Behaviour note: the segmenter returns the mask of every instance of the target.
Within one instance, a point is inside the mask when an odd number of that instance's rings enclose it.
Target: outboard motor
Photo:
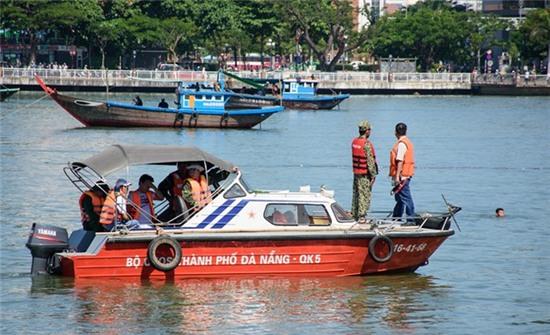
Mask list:
[[[69,248],[68,238],[68,234],[66,229],[50,225],[46,225],[33,223],[30,235],[25,247],[29,248],[33,257],[31,271],[31,275],[35,275],[55,272],[55,259],[53,258],[55,253],[60,252]]]

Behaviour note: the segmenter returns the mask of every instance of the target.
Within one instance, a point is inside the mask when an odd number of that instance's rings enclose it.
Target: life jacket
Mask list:
[[[208,187],[207,181],[205,177],[201,175],[200,179],[200,183],[194,179],[188,178],[187,180],[191,186],[191,191],[193,200],[194,200],[196,205],[199,209],[204,207],[211,201],[210,197],[211,193]]]
[[[87,191],[81,194],[79,201],[79,205],[81,213],[81,222],[84,223],[90,221],[90,217],[89,216],[85,211],[83,207],[83,202],[87,195],[91,198],[93,207],[93,211],[98,215],[100,215],[105,198],[97,195],[95,192],[89,191]]]
[[[352,145],[353,173],[357,175],[365,175],[369,174],[366,153],[364,149],[365,145],[369,145],[371,149],[375,163],[376,165],[376,155],[374,147],[371,142],[367,139],[363,137],[358,137],[353,140]]]
[[[112,189],[108,194],[104,202],[100,215],[100,224],[106,226],[112,224],[114,221],[115,216],[116,212],[116,195],[115,193]]]
[[[401,136],[395,144],[390,152],[390,166],[389,175],[393,177],[397,175],[397,154],[399,143],[403,143],[408,147],[404,157],[403,164],[401,174],[404,177],[410,177],[414,175],[415,164],[414,159],[414,147],[412,143],[406,136]]]
[[[127,211],[131,218],[138,220],[140,216],[141,212],[137,208],[141,209],[141,199],[140,192],[136,190],[129,193],[129,200],[131,201],[132,205],[129,204],[127,207]],[[146,191],[145,193],[149,202],[149,211],[152,218],[154,215],[154,206],[152,192]]]

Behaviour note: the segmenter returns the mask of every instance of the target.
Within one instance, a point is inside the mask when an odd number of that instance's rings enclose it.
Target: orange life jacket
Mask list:
[[[100,215],[105,198],[97,195],[95,192],[89,191],[87,191],[81,194],[79,201],[79,205],[81,213],[81,223],[88,222],[90,219],[89,215],[85,212],[85,211],[83,207],[83,202],[87,195],[91,198],[93,207],[93,211],[98,215]]]
[[[201,175],[200,179],[200,183],[194,179],[188,178],[187,180],[191,186],[192,197],[199,209],[204,207],[211,201],[210,197],[211,193],[208,187],[207,181],[205,177]]]
[[[131,218],[138,220],[140,216],[141,212],[137,208],[141,209],[141,199],[140,192],[136,190],[129,193],[129,199],[132,203],[132,205],[129,204],[127,207],[127,211]],[[151,191],[146,191],[145,193],[149,202],[149,211],[152,218],[154,215],[154,209],[153,196]]]
[[[100,215],[100,224],[105,226],[108,225],[112,224],[114,220],[116,211],[116,195],[115,193],[112,189],[108,194],[104,202]]]
[[[359,175],[364,175],[369,174],[366,153],[364,148],[367,143],[370,147],[373,154],[374,160],[376,163],[376,154],[373,146],[371,142],[367,139],[363,137],[358,137],[353,140],[352,145],[353,172],[354,174]]]
[[[403,164],[401,174],[404,177],[410,177],[414,175],[415,164],[414,159],[414,147],[412,143],[406,136],[401,136],[395,144],[390,152],[390,168],[389,175],[393,177],[397,175],[397,165],[398,161],[396,160],[399,143],[404,143],[408,147],[404,157]]]

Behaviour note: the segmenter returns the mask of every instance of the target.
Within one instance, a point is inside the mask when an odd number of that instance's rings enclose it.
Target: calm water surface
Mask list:
[[[1,333],[36,334],[108,333],[309,334],[419,333],[430,334],[549,334],[550,326],[550,98],[354,96],[337,111],[286,111],[270,118],[256,130],[85,129],[48,98],[36,102],[43,94],[23,92],[0,104],[1,170],[0,230]],[[442,192],[450,202],[465,208],[457,217],[462,230],[448,240],[432,257],[429,265],[407,275],[348,278],[209,280],[180,281],[173,283],[107,280],[77,282],[64,278],[40,278],[33,280],[29,276],[31,257],[24,245],[32,222],[55,224],[72,230],[79,226],[78,193],[61,172],[68,161],[81,159],[114,143],[196,145],[241,167],[248,182],[255,188],[296,190],[302,185],[335,189],[337,201],[350,208],[352,180],[349,143],[356,134],[356,122],[366,118],[373,124],[372,139],[377,152],[382,175],[378,178],[373,191],[373,210],[390,210],[393,205],[387,173],[389,151],[394,141],[393,128],[397,122],[406,122],[416,147],[418,170],[411,187],[418,211],[443,210]],[[147,170],[159,182],[171,169],[157,167]],[[136,184],[143,168],[120,173]],[[156,104],[164,94],[143,95],[145,104]],[[495,207],[504,207],[508,216],[498,219],[494,217]],[[117,94],[110,99],[130,102],[132,94]],[[75,94],[103,100],[103,94]]]

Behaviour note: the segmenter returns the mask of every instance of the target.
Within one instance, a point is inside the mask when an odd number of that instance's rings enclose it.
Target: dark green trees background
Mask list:
[[[453,8],[448,1],[434,0],[423,2],[390,16],[385,16],[360,31],[353,29],[353,17],[358,16],[347,0],[211,0],[207,1],[193,0],[1,0],[0,5],[2,34],[17,34],[17,43],[29,45],[28,63],[36,60],[37,45],[55,40],[57,44],[76,45],[88,48],[90,57],[87,62],[93,67],[116,67],[123,57],[127,58],[134,50],[157,49],[166,51],[167,61],[175,63],[184,58],[211,55],[219,59],[221,55],[241,56],[253,52],[265,55],[284,55],[291,59],[304,61],[313,58],[319,70],[333,71],[344,56],[359,55],[370,59],[389,56],[416,58],[421,70],[428,70],[438,62],[451,63],[469,68],[479,66],[480,58],[487,49],[498,46],[511,53],[513,60],[544,59],[550,51],[550,8],[529,12],[526,19],[519,24]],[[496,31],[506,31],[507,39],[496,39]]]

